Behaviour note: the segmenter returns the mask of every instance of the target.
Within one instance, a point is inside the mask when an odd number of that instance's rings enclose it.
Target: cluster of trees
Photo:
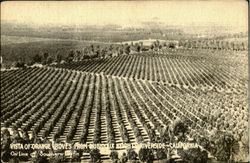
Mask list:
[[[159,51],[163,49],[170,48],[168,49],[172,49],[176,48],[176,44],[173,42],[167,43],[166,41],[162,42],[161,42],[158,40],[154,41],[150,46],[150,49],[154,51]]]
[[[178,149],[177,152],[179,156],[180,156],[183,161],[184,159],[186,163],[204,163],[208,162],[208,152],[205,150],[201,150],[201,148],[197,147],[199,148],[194,148],[184,149],[186,150],[182,149]]]
[[[206,49],[223,50],[233,50],[238,51],[247,50],[248,48],[248,46],[246,42],[236,42],[230,41],[232,42],[221,40],[181,40],[178,42],[178,46],[180,47],[192,49],[198,49],[196,48],[202,49]]]
[[[153,163],[154,160],[162,160],[167,159],[167,150],[163,149],[155,149],[141,148],[137,154],[132,148],[130,148],[119,157],[118,152],[114,150],[111,151],[109,155],[110,159],[115,163],[120,163],[133,162],[137,162],[139,163],[140,161],[142,162]],[[99,150],[98,149],[94,149],[90,151],[91,162],[101,162],[101,155]]]
[[[165,48],[170,48],[174,49],[177,45],[173,42],[171,42],[168,44],[165,42],[161,42],[157,40],[153,42],[151,46],[144,46],[142,41],[129,44],[128,43],[117,45],[111,44],[106,46],[96,45],[91,45],[86,47],[82,50],[71,50],[66,58],[66,62],[79,61],[86,59],[100,58],[104,58],[117,56],[126,55],[143,52],[144,51],[150,51],[148,50],[158,51]]]
[[[197,136],[196,141],[205,149],[210,152],[212,156],[214,156],[216,160],[220,161],[231,162],[240,161],[244,161],[244,158],[239,158],[241,159],[235,158],[239,155],[242,155],[247,152],[248,152],[248,150],[240,152],[241,150],[241,148],[245,148],[243,149],[249,148],[249,145],[243,145],[244,147],[240,147],[240,142],[242,141],[237,140],[234,135],[233,135],[228,132],[219,130],[210,135],[200,136],[202,135]]]
[[[25,65],[31,66],[29,65],[37,64],[35,63],[45,65],[50,64],[54,62],[56,62],[60,63],[62,61],[63,57],[63,56],[58,53],[58,54],[54,56],[54,57],[47,52],[45,52],[41,54],[36,54],[29,60],[31,61],[26,62],[19,60],[21,61],[16,61],[13,63],[13,67],[19,68],[23,68],[27,66]]]
[[[123,45],[115,45],[111,44],[107,46],[93,45],[93,44],[91,45],[86,47],[82,50],[71,50],[66,58],[66,61],[69,62],[76,61],[80,61],[85,59],[102,58],[113,57],[115,56],[126,55],[130,54],[130,48],[132,47],[127,44]]]
[[[241,51],[246,50],[248,49],[248,45],[247,42],[238,42],[219,40],[180,40],[177,42],[175,42],[171,41],[167,43],[166,41],[161,42],[158,40],[154,41],[150,47],[151,50],[156,51],[160,51],[160,50],[168,48],[169,49],[181,48],[196,49],[205,49],[224,50],[230,50]]]
[[[41,54],[37,54],[34,56],[32,61],[34,62],[32,63],[40,63],[44,65],[49,64],[51,64],[54,60],[55,59],[51,57],[53,56],[50,56],[48,52],[44,52],[41,56]],[[61,57],[59,54],[56,59],[60,60],[61,58]]]
[[[218,131],[208,138],[200,135],[196,139],[197,143],[202,146],[206,150],[201,150],[201,148],[178,149],[177,152],[181,159],[185,161],[190,162],[204,163],[208,161],[208,150],[218,161],[234,161],[234,157],[238,154],[240,146],[238,141],[234,137],[234,136],[224,131]],[[11,156],[10,153],[11,152],[10,145],[12,143],[19,143],[23,144],[34,143],[52,143],[44,137],[41,139],[34,134],[30,137],[25,130],[21,130],[21,136],[16,127],[12,127],[13,135],[10,135],[9,131],[6,129],[1,132],[1,147],[2,151],[1,155],[2,161],[7,162],[11,160],[27,161],[31,159],[34,161],[40,162],[52,159],[56,158],[43,157],[39,156],[37,153],[41,151],[45,152],[45,150],[33,150],[31,149],[25,151],[30,154],[35,152],[37,156],[36,158],[30,158],[29,156],[19,157]],[[171,159],[171,152],[167,149],[155,149],[141,148],[137,154],[133,149],[130,149],[119,158],[118,157],[118,153],[115,151],[111,151],[110,155],[110,159],[116,162],[126,162],[129,160],[139,160],[143,162],[153,162],[154,160]],[[169,142],[174,142],[171,140],[175,139],[178,142],[185,142],[186,137],[188,133],[188,128],[186,124],[182,120],[177,119],[167,128],[162,136],[163,139],[169,139]],[[101,155],[98,149],[87,150],[91,158],[91,162],[101,162]],[[83,152],[87,151],[80,151],[70,160],[80,161]],[[63,157],[57,159],[61,161],[65,161],[67,159]],[[248,144],[243,144],[246,149]],[[55,152],[62,152],[60,151],[52,151]]]
[[[119,157],[118,152],[114,150],[112,151],[111,152],[109,156],[111,160],[115,163],[137,162],[139,163],[141,162],[152,163],[155,161],[175,162],[175,159],[170,157],[173,155],[173,150],[169,149],[160,149],[162,148],[156,149],[146,148],[142,148],[136,153],[132,148],[130,149],[129,149],[125,152]],[[208,162],[208,153],[204,150],[199,149],[201,148],[191,148],[187,150],[179,149],[178,152],[179,156],[180,155],[181,159],[187,162],[193,163],[194,161],[197,163],[204,163]],[[100,153],[98,149],[93,149],[90,153],[91,158],[91,162],[101,162],[101,160]]]
[[[236,42],[230,41],[232,42],[221,40],[181,40],[177,42],[170,42],[155,40],[149,47],[143,45],[143,42],[135,43],[131,42],[131,44],[126,43],[126,44],[117,45],[111,44],[107,46],[95,45],[91,45],[86,47],[82,50],[70,50],[66,58],[59,53],[52,55],[47,52],[42,53],[33,55],[28,64],[22,61],[18,61],[14,62],[13,66],[19,68],[25,67],[25,64],[29,65],[33,65],[35,63],[39,63],[44,65],[53,63],[54,62],[60,63],[65,58],[66,62],[79,61],[86,59],[100,58],[104,58],[130,54],[143,52],[144,51],[160,51],[164,49],[186,48],[191,49],[203,49],[226,50],[231,50],[240,51],[247,50],[248,46],[246,42]]]

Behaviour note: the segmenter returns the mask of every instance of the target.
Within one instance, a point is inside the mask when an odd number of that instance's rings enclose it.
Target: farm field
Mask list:
[[[62,57],[62,59],[65,59],[64,55],[65,56],[73,49],[82,49],[87,46],[96,44],[101,45],[110,44],[108,43],[92,41],[85,41],[70,39],[55,39],[49,38],[35,37],[13,36],[4,35],[2,36],[1,37],[1,55],[3,59],[4,65],[10,65],[18,61],[21,61],[25,63],[31,63],[34,56],[39,54],[48,53],[50,54],[52,58],[56,58],[56,57],[59,53]]]
[[[188,108],[184,109],[183,106],[193,106],[197,105],[198,95],[203,93],[197,90],[180,88],[175,86],[171,86],[139,80],[137,81],[127,80],[123,78],[115,77],[111,77],[95,74],[88,74],[75,71],[59,70],[49,69],[31,68],[27,70],[17,70],[13,76],[2,81],[2,122],[18,124],[19,127],[28,129],[37,126],[41,123],[49,124],[45,119],[56,111],[55,105],[61,104],[58,108],[64,116],[59,114],[58,120],[59,124],[65,121],[59,118],[70,116],[72,121],[78,117],[74,114],[84,111],[84,114],[77,114],[83,116],[78,120],[83,120],[83,124],[88,124],[94,128],[96,122],[100,122],[102,126],[107,126],[105,119],[109,114],[114,121],[124,120],[131,121],[124,124],[128,127],[130,123],[136,126],[142,126],[142,122],[145,126],[145,118],[151,128],[162,127],[167,124],[166,121],[170,121],[178,117],[192,118],[195,122],[206,123],[206,121],[201,121],[213,110],[200,110],[195,114],[193,108]],[[223,94],[211,92],[206,92],[201,99],[204,103],[204,108],[209,108],[209,104],[214,100],[213,104],[219,103],[221,99],[213,97],[223,96]],[[236,100],[233,105],[245,108],[247,104],[240,95],[238,101],[235,95],[231,94],[232,101],[228,101],[228,106],[224,105],[228,110],[232,105],[230,103]],[[152,109],[156,109],[154,113],[159,114],[158,116],[154,115],[147,115],[156,119],[151,122],[144,116],[148,113],[152,113]],[[147,132],[144,131],[141,141],[148,138]],[[177,96],[182,97],[188,97],[188,99],[178,100],[173,97]],[[99,121],[95,121],[95,118],[101,118],[102,115],[104,119]],[[16,122],[16,116],[24,115]],[[14,86],[8,85],[9,81],[13,81]],[[137,117],[144,117],[141,123]],[[60,135],[62,140],[67,132]],[[11,72],[2,73],[3,77]],[[142,95],[148,93],[148,98]],[[77,141],[77,135],[72,137]],[[55,101],[51,101],[53,98],[58,97]],[[42,129],[37,133],[44,133]],[[44,106],[43,109],[39,109],[39,106]],[[120,115],[119,120],[117,119],[116,115]],[[131,138],[136,138],[132,133]],[[14,79],[17,75],[20,79]],[[219,107],[224,102],[220,102],[221,104],[216,106]],[[127,117],[134,117],[128,120]],[[36,119],[40,117],[42,121]],[[23,103],[26,107],[22,108]],[[91,116],[87,119],[85,116]],[[53,122],[53,119],[47,120]],[[92,139],[85,141],[94,141]],[[81,96],[89,100],[79,97]],[[147,108],[151,110],[143,110]],[[151,124],[155,121],[155,125]],[[59,93],[64,92],[64,95]],[[201,126],[197,125],[198,129]],[[53,132],[48,135],[53,135]],[[112,110],[105,110],[108,108]],[[33,120],[37,121],[35,124]],[[39,78],[35,79],[38,75]],[[14,83],[20,83],[16,85]],[[14,95],[20,92],[20,94]],[[49,98],[51,100],[45,100]],[[109,103],[113,101],[115,103]],[[90,133],[85,136],[92,134]],[[18,86],[23,86],[19,88]]]
[[[93,2],[89,1],[41,2],[23,2],[6,2],[1,5],[1,47],[0,61],[1,153],[1,163],[16,162],[54,163],[69,162],[108,163],[216,163],[249,162],[249,62],[247,3],[238,1],[220,2],[204,2],[140,1],[107,1]]]
[[[36,37],[32,36],[31,37],[23,36],[18,36],[6,35],[2,35],[1,38],[1,45],[8,45],[12,44],[29,43],[35,42],[58,41],[66,41],[79,42],[84,43],[82,42],[91,43],[97,43],[101,44],[99,43],[105,44],[105,42],[91,41],[83,40],[79,40],[67,38],[63,39],[57,38],[59,39],[51,38]],[[107,42],[106,44],[108,44]]]
[[[228,41],[241,42],[248,42],[248,37],[244,37],[240,38],[230,38],[224,39],[224,41]]]
[[[247,130],[248,126],[247,87],[248,80],[243,76],[246,72],[244,66],[237,70],[234,69],[232,62],[225,66],[219,66],[217,61],[207,57],[172,55],[161,56],[145,55],[140,54],[101,59],[97,59],[61,64],[39,68],[27,68],[1,72],[1,126],[9,127],[13,126],[43,138],[61,142],[73,142],[102,144],[113,143],[117,144],[130,143],[136,143],[161,142],[166,129],[177,119],[184,121],[189,128],[188,137],[199,141],[204,137],[212,137],[215,132],[223,130],[229,132],[240,140]]]
[[[17,36],[11,36],[5,35],[1,35],[1,45],[15,44],[24,43],[34,42],[45,41],[60,40],[58,39],[45,38],[33,37]]]
[[[160,56],[156,54],[152,55],[149,51],[149,54],[143,54],[115,57],[108,59],[87,60],[79,62],[54,65],[53,67],[62,68],[87,72],[99,73],[107,75],[122,77],[132,79],[137,79],[146,80],[185,86],[190,86],[194,88],[206,89],[218,89],[218,91],[240,91],[247,87],[247,71],[247,64],[242,61],[248,57],[246,56],[233,62],[225,58],[217,58],[220,60],[215,60],[210,57],[192,56],[186,56],[175,54],[167,53]]]

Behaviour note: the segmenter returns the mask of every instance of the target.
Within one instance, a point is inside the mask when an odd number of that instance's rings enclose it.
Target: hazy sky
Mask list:
[[[238,26],[247,26],[248,22],[248,3],[245,1],[230,1],[227,0],[223,1],[171,1],[84,1],[62,1],[64,2],[56,1],[36,1],[12,2],[10,1],[1,3],[1,20],[8,20],[20,22],[40,24],[52,24],[79,25],[88,24],[92,25],[113,24],[118,24],[124,26],[137,25],[138,22],[155,20],[163,22],[170,25],[190,24],[194,23],[199,24],[210,22],[220,25],[225,25],[223,24]]]

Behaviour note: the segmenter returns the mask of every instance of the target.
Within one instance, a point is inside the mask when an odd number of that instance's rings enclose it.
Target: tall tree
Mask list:
[[[60,52],[57,52],[56,57],[56,62],[60,63],[62,59],[62,54],[61,56]]]
[[[152,149],[142,148],[139,150],[139,158],[142,162],[153,163],[154,159],[154,155]]]
[[[178,119],[176,119],[170,126],[169,130],[170,136],[170,138],[176,137],[178,141],[186,141],[186,136],[188,135],[186,135],[188,131],[188,127],[182,120]]]
[[[130,51],[130,46],[126,46],[125,49],[125,53],[128,54],[129,54],[131,50]]]
[[[66,59],[67,59],[67,62],[69,62],[73,61],[74,55],[74,51],[72,50],[70,50],[70,53],[69,51],[68,55]]]
[[[181,158],[184,161],[188,163],[204,163],[208,162],[208,153],[204,150],[202,151],[199,147],[197,148],[192,148],[185,150],[182,149],[178,150],[178,154]]]
[[[33,62],[37,63],[41,63],[42,59],[42,57],[38,54],[36,54],[33,58]]]
[[[47,59],[49,55],[47,52],[44,52],[43,55],[43,60],[47,60]]]

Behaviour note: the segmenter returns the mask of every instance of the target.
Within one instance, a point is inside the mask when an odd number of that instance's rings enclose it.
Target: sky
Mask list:
[[[158,21],[170,25],[190,25],[194,24],[203,25],[209,23],[220,25],[241,26],[248,26],[248,3],[242,0],[232,1],[233,0],[210,1],[187,1],[181,0],[179,1],[10,1],[1,3],[1,20],[5,20],[14,21],[18,23],[31,23],[40,25],[49,24],[74,25],[94,25],[117,24],[125,27],[130,26],[137,26],[144,21]]]

